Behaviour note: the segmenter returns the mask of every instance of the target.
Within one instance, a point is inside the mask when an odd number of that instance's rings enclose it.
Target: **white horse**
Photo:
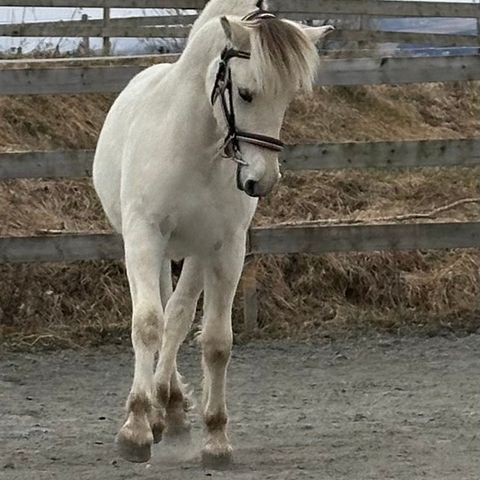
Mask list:
[[[232,449],[227,435],[226,372],[232,345],[231,313],[233,300],[244,262],[246,233],[257,205],[256,197],[266,195],[279,179],[278,153],[283,146],[278,137],[286,109],[298,89],[310,89],[318,61],[315,43],[334,27],[307,27],[277,18],[264,11],[258,0],[211,0],[194,25],[185,50],[175,64],[152,66],[136,76],[119,96],[109,112],[99,139],[93,167],[94,184],[105,211],[114,228],[123,234],[126,266],[133,305],[132,340],[135,356],[134,378],[126,407],[126,420],[117,437],[118,452],[128,461],[143,462],[150,458],[152,443],[160,440],[163,434],[175,435],[189,432],[185,409],[185,391],[176,367],[177,352],[191,325],[199,296],[204,290],[204,316],[200,340],[202,345],[204,374],[204,397],[203,412],[207,435],[201,458],[209,464],[229,462]],[[172,294],[170,259],[184,259],[182,273]],[[154,370],[154,359],[158,352],[158,363]]]

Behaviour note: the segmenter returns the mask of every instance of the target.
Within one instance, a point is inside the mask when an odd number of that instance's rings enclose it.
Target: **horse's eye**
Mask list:
[[[239,94],[242,99],[243,100],[248,103],[251,103],[253,100],[253,94],[248,89],[240,88],[239,87],[238,92]]]

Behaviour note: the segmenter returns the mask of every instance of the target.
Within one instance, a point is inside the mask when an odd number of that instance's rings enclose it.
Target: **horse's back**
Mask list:
[[[140,101],[150,89],[159,83],[172,66],[171,64],[160,64],[145,69],[132,79],[127,86],[120,94],[113,104],[107,116],[98,141],[93,164],[93,181],[95,189],[109,220],[115,229],[120,232],[122,223],[121,218],[120,198],[123,160],[126,153],[129,132],[132,122],[141,110],[141,105]]]

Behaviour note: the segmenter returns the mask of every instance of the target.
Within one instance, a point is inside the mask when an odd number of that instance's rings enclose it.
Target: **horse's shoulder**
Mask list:
[[[133,78],[129,83],[129,87],[135,86],[139,84],[147,84],[151,82],[157,83],[162,80],[168,71],[172,68],[173,64],[164,63],[151,66],[142,71]]]

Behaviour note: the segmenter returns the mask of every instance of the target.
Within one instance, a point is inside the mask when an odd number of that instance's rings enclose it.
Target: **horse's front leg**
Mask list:
[[[227,433],[226,384],[226,371],[230,359],[232,344],[232,327],[231,318],[233,301],[240,277],[244,261],[245,249],[245,236],[241,234],[228,244],[224,244],[218,253],[207,262],[205,270],[204,316],[201,339],[203,353],[204,383],[204,417],[207,433],[207,440],[202,452],[202,460],[205,465],[218,466],[230,463],[232,450]]]
[[[125,256],[126,265],[132,300],[133,313],[132,320],[132,340],[135,356],[134,378],[126,406],[127,417],[117,436],[117,444],[121,457],[133,462],[145,462],[149,460],[153,441],[152,429],[150,424],[155,414],[157,422],[162,421],[158,417],[158,410],[155,406],[153,379],[154,358],[160,344],[163,330],[163,311],[161,301],[159,280],[165,241],[157,230],[148,224],[138,223],[124,232]]]

